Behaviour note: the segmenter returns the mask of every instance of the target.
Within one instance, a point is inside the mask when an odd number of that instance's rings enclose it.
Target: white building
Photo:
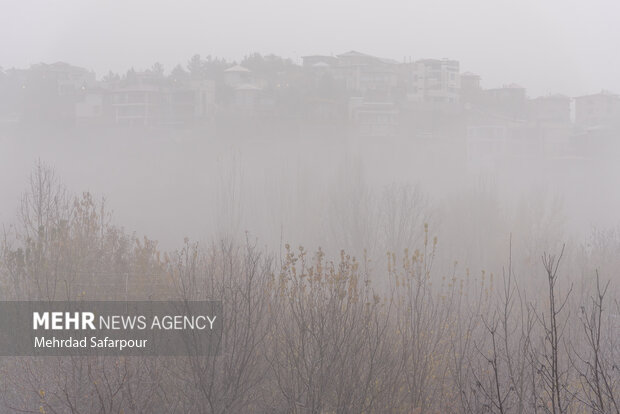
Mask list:
[[[500,88],[485,89],[482,93],[482,105],[489,111],[497,115],[504,116],[514,120],[523,120],[527,118],[527,102],[526,89],[518,84],[513,83],[505,85]]]
[[[530,102],[530,115],[532,119],[538,122],[553,123],[570,123],[570,98],[564,95],[558,94],[554,94],[552,95],[544,96],[533,99]]]
[[[407,86],[407,99],[414,102],[441,103],[442,104],[455,104],[459,102],[460,92],[460,79],[459,62],[455,60],[443,59],[423,59],[411,63],[405,64],[405,82]]]
[[[389,136],[394,134],[398,125],[398,118],[399,112],[395,105],[391,102],[381,102],[367,101],[363,98],[359,97],[349,99],[349,117],[356,129],[356,132],[362,136],[384,137]]]
[[[81,99],[75,103],[75,116],[76,124],[83,125],[102,123],[104,118],[104,111],[105,97],[104,92],[100,89],[93,90],[89,90],[84,92]]]
[[[577,97],[575,99],[575,122],[580,125],[589,127],[598,126],[608,126],[613,124],[620,123],[620,96],[606,91],[601,91],[600,93]]]
[[[254,85],[250,84],[240,84],[235,89],[235,109],[240,113],[245,116],[249,116],[254,115],[256,111],[259,104],[260,93],[262,89]]]
[[[81,90],[96,83],[96,77],[94,72],[86,69],[68,64],[64,62],[57,62],[52,64],[48,64],[42,63],[30,66],[30,72],[51,81],[55,81],[58,89],[58,95],[61,96],[73,95],[81,92]]]
[[[331,68],[334,78],[341,81],[346,85],[346,89],[354,93],[359,96],[369,95],[374,96],[381,95],[383,98],[390,94],[392,90],[397,84],[397,74],[398,62],[393,60],[381,58],[355,51],[350,51],[339,55],[338,54],[336,63],[332,64]]]
[[[234,88],[244,84],[248,84],[252,83],[252,74],[250,70],[240,65],[234,65],[224,71],[224,80],[225,84],[229,86]]]
[[[319,55],[309,55],[302,57],[302,65],[304,68],[311,69],[318,67],[333,66],[337,64],[338,60],[335,56]]]
[[[147,84],[143,83],[110,89],[109,94],[112,113],[112,122],[116,124],[131,125],[185,125],[210,117],[214,110],[215,87],[213,81],[192,81],[180,85],[158,84]]]

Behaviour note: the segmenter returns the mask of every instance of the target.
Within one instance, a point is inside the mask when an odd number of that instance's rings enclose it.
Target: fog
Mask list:
[[[204,242],[220,237],[251,237],[271,251],[280,251],[285,243],[350,251],[359,257],[366,248],[376,259],[388,251],[412,247],[413,238],[388,243],[388,226],[415,212],[408,231],[417,232],[426,221],[440,241],[445,259],[482,269],[499,265],[498,250],[514,233],[543,251],[562,241],[582,245],[598,229],[614,229],[620,222],[620,192],[618,188],[617,96],[606,90],[618,90],[618,57],[608,39],[620,36],[612,20],[614,6],[528,2],[516,4],[479,1],[408,4],[388,1],[379,8],[369,3],[301,4],[241,2],[215,4],[181,3],[67,3],[26,2],[10,5],[0,35],[7,47],[0,48],[3,83],[1,145],[3,193],[0,216],[6,224],[13,219],[31,169],[37,159],[53,167],[71,192],[89,191],[108,202],[118,223],[130,232],[151,237],[164,249],[173,249],[186,237]],[[130,98],[151,89],[171,102],[148,107],[143,118],[131,115]],[[191,106],[173,101],[193,95],[202,97]],[[585,94],[596,94],[594,110]],[[389,205],[392,196],[403,206]],[[365,53],[348,50],[359,45]]]
[[[0,359],[0,403],[34,412],[101,412],[100,405],[113,412],[206,412],[531,413],[619,412],[620,379],[618,375],[620,235],[620,72],[618,6],[609,2],[385,1],[380,3],[344,1],[104,2],[67,1],[61,2],[26,1],[3,6],[0,28],[0,294],[4,300],[220,300],[224,307],[223,333],[236,346],[204,363],[130,359],[125,366],[89,359],[87,381],[80,361]],[[112,380],[123,392],[108,394],[97,385],[111,370],[126,371]]]
[[[223,133],[207,128],[203,131],[120,129],[97,131],[85,128],[59,131],[29,129],[3,135],[1,157],[3,194],[1,208],[3,223],[13,223],[35,161],[40,160],[54,167],[59,177],[73,193],[88,191],[98,198],[105,198],[116,222],[130,232],[157,240],[164,250],[176,249],[185,237],[208,244],[212,239],[225,236],[255,239],[268,249],[278,253],[286,242],[312,249],[323,247],[337,253],[342,248],[360,257],[365,248],[379,259],[385,252],[417,247],[423,224],[428,222],[432,234],[438,236],[442,258],[462,263],[462,268],[500,270],[511,234],[522,238],[520,247],[531,251],[533,258],[563,242],[585,243],[595,230],[614,229],[620,222],[620,191],[617,185],[618,170],[617,153],[562,159],[511,159],[495,168],[482,170],[467,160],[462,147],[466,138],[457,136],[429,142],[429,138],[377,137],[357,136],[345,130],[305,133],[295,128],[275,131],[275,127],[257,133],[257,129]],[[409,219],[407,231],[415,233],[390,245],[384,238],[390,230],[381,220],[389,212],[394,220]]]
[[[301,56],[315,54],[335,54],[352,49],[363,50],[370,54],[401,60],[405,57],[421,58],[448,57],[460,60],[463,68],[482,75],[486,87],[500,87],[503,83],[514,82],[524,85],[535,95],[554,93],[580,95],[603,89],[620,90],[617,74],[620,68],[620,59],[615,52],[613,39],[620,39],[620,29],[615,22],[619,12],[617,3],[604,0],[588,2],[554,0],[541,2],[531,0],[518,2],[479,0],[464,2],[453,0],[410,2],[398,0],[385,1],[379,6],[374,2],[337,2],[304,0],[293,3],[282,0],[263,2],[240,0],[225,2],[198,2],[187,0],[173,3],[145,1],[126,2],[119,0],[105,2],[70,0],[52,4],[41,0],[14,2],[4,6],[0,28],[0,67],[25,67],[33,63],[65,61],[94,70],[101,75],[108,71],[123,72],[131,67],[146,69],[159,60],[168,70],[196,53],[240,60],[249,52],[272,53],[300,61]]]

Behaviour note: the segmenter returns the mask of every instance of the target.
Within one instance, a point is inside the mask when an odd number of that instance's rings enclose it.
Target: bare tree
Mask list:
[[[620,387],[620,377],[617,366],[613,359],[615,343],[615,338],[613,334],[613,327],[609,323],[609,319],[605,320],[604,302],[609,286],[609,281],[602,288],[597,271],[596,280],[596,290],[591,300],[591,306],[588,310],[582,305],[580,317],[586,341],[584,352],[574,349],[573,351],[574,357],[572,361],[574,367],[579,376],[581,387],[583,391],[579,399],[582,403],[594,412],[603,414],[612,413],[620,414],[620,403],[619,399]]]
[[[222,340],[218,345],[220,351],[204,356],[191,356],[176,359],[175,367],[170,370],[174,379],[172,387],[181,399],[180,407],[184,413],[208,413],[251,412],[260,408],[259,399],[261,389],[265,384],[267,367],[262,356],[272,320],[270,310],[269,276],[271,272],[271,259],[262,256],[255,246],[248,242],[243,247],[230,242],[224,242],[204,252],[199,250],[198,245],[186,242],[184,248],[172,256],[168,264],[170,274],[177,284],[177,289],[182,300],[217,300],[223,303],[224,326]]]
[[[558,281],[559,277],[558,270],[564,251],[564,246],[558,257],[548,254],[542,255],[542,261],[545,271],[548,284],[548,314],[537,314],[537,318],[543,330],[544,338],[540,351],[534,354],[534,359],[544,392],[539,395],[540,407],[546,412],[561,414],[568,412],[569,406],[573,399],[573,392],[569,387],[570,371],[566,365],[566,356],[562,351],[565,344],[563,342],[565,331],[569,318],[560,316],[567,303],[572,289],[572,285],[563,297],[558,297],[559,293]]]

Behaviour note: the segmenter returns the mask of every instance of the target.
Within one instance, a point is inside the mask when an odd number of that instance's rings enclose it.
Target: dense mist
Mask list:
[[[105,198],[114,213],[114,221],[130,232],[155,238],[162,249],[174,249],[186,237],[204,242],[221,237],[252,238],[276,253],[287,243],[314,248],[344,249],[360,256],[365,248],[376,257],[417,246],[424,223],[428,223],[446,259],[478,270],[501,264],[511,236],[534,257],[564,242],[585,246],[596,231],[612,230],[619,225],[620,198],[617,159],[608,152],[586,157],[510,160],[485,172],[466,159],[466,137],[456,135],[439,139],[411,137],[358,137],[344,129],[307,132],[299,129],[225,132],[209,129],[204,131],[150,130],[96,130],[83,128],[66,131],[27,130],[4,134],[2,141],[2,215],[5,225],[13,221],[32,166],[38,159],[52,166],[71,192],[91,191],[96,198]]]
[[[0,32],[0,304],[111,301],[113,310],[133,301],[182,303],[211,301],[222,311],[221,330],[206,353],[142,354],[28,354],[28,347],[8,352],[4,344],[23,333],[2,324],[11,318],[0,313],[0,411],[40,413],[282,413],[525,414],[620,413],[620,100],[617,7],[597,2],[404,2],[266,2],[85,3],[71,0],[52,4],[37,1],[3,7]]]

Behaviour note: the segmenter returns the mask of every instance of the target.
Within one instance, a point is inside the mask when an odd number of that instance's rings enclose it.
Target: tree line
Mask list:
[[[563,250],[540,254],[539,273],[534,283],[516,272],[510,245],[502,275],[436,271],[438,243],[427,224],[419,229],[420,248],[387,253],[383,272],[369,265],[368,258],[286,245],[281,255],[260,249],[254,240],[219,239],[207,246],[187,240],[174,252],[161,252],[155,241],[135,236],[114,225],[105,200],[97,200],[92,194],[70,195],[51,168],[39,162],[33,171],[15,223],[3,229],[0,266],[3,299],[50,300],[221,300],[224,306],[224,331],[221,354],[198,357],[13,357],[0,360],[2,404],[11,412],[54,413],[554,413],[620,413],[620,305],[609,275],[594,274],[576,281],[566,277],[568,261]]]

